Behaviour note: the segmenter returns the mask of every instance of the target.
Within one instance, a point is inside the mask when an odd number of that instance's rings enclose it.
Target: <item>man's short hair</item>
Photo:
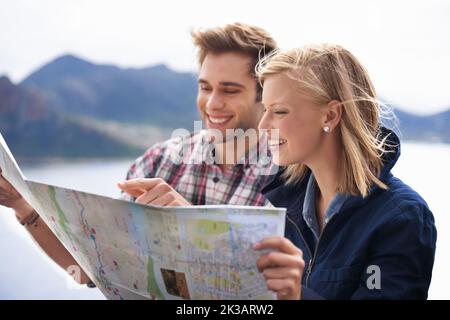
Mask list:
[[[215,53],[238,52],[246,54],[251,57],[252,61],[249,72],[256,80],[255,71],[255,67],[259,60],[270,53],[278,47],[275,40],[262,28],[242,23],[228,24],[222,27],[210,28],[211,29],[192,31],[191,34],[193,43],[198,49],[198,59],[200,67],[208,53]],[[262,88],[257,81],[257,101],[261,100]]]

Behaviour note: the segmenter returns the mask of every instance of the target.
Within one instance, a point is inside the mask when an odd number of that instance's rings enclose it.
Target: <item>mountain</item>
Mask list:
[[[180,127],[192,130],[194,120],[199,119],[196,104],[197,83],[195,74],[174,72],[164,65],[158,65],[140,69],[125,69],[110,65],[95,64],[72,55],[64,55],[39,68],[18,85],[13,84],[7,77],[0,77],[0,130],[16,155],[34,159],[42,157],[94,157],[133,156],[155,143],[169,137],[172,130]],[[420,116],[405,112],[402,106],[393,106],[400,125],[387,121],[389,127],[399,127],[402,140],[435,141],[450,143],[450,110],[432,116]]]
[[[34,72],[20,84],[37,90],[44,96],[50,108],[73,116],[86,118],[99,121],[111,121],[119,125],[131,124],[150,125],[169,131],[180,127],[192,130],[193,126],[193,121],[199,118],[196,106],[197,81],[195,75],[191,73],[180,73],[171,70],[164,65],[160,65],[139,69],[123,69],[115,66],[95,64],[72,55],[65,55],[55,59]],[[407,140],[417,140],[450,142],[449,125],[449,115],[450,111],[430,116],[420,116],[402,111],[403,107],[393,106],[400,123],[400,129],[402,137]]]
[[[83,116],[103,120],[108,120],[131,123],[146,124],[175,129],[180,127],[192,129],[194,120],[199,118],[197,113],[196,102],[197,81],[195,75],[191,73],[180,73],[172,71],[164,65],[158,65],[151,67],[139,69],[123,69],[109,65],[97,65],[79,58],[72,55],[64,55],[52,61],[33,73],[23,81],[21,85],[37,90],[44,96],[51,109],[78,116]]]
[[[439,142],[450,143],[450,110],[435,114],[434,115],[424,116],[415,115],[402,110],[403,108],[394,106],[395,113],[398,119],[398,127],[400,130],[401,137],[405,140]],[[387,125],[392,127],[392,121]]]
[[[79,120],[50,109],[46,100],[38,91],[19,85],[13,84],[8,78],[3,76],[0,80],[0,131],[10,147],[12,152],[19,158],[26,159],[66,157],[74,158],[81,157],[101,157],[134,156],[143,150],[136,147],[114,139],[100,131],[84,124]]]

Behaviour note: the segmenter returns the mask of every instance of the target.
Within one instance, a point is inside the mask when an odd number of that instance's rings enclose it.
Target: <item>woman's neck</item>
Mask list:
[[[324,145],[315,158],[308,166],[311,170],[316,181],[319,191],[318,196],[316,199],[316,209],[318,218],[321,226],[324,218],[325,218],[325,212],[336,193],[338,182],[340,177],[341,167],[341,147],[337,137],[332,142],[333,137],[329,137],[330,141]]]

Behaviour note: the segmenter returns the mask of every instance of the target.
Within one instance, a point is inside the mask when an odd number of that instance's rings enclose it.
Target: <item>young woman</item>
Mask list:
[[[316,45],[276,53],[259,63],[257,74],[263,86],[263,103],[266,111],[258,127],[268,130],[274,161],[284,167],[262,191],[274,206],[287,208],[286,237],[266,239],[255,245],[255,249],[273,248],[277,250],[259,258],[258,267],[265,277],[268,287],[277,292],[280,299],[316,298],[337,299],[426,299],[434,261],[436,234],[433,216],[424,200],[413,190],[390,173],[400,154],[400,141],[394,133],[380,125],[380,106],[377,101],[375,92],[366,70],[350,52],[338,45]]]

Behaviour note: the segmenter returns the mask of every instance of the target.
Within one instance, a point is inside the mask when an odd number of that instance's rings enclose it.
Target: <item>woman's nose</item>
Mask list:
[[[267,112],[265,112],[261,118],[260,123],[259,121],[258,129],[263,130],[268,130],[270,125],[270,122],[269,117]]]

